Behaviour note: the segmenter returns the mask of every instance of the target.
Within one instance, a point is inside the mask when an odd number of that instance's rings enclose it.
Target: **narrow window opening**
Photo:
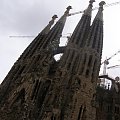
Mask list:
[[[75,59],[74,64],[72,69],[72,73],[76,74],[74,73],[76,73],[76,68],[79,60],[77,59],[79,59],[78,55]]]
[[[64,67],[65,63],[66,64],[68,57],[70,53],[70,50],[68,48],[65,52],[65,55],[64,53],[61,59],[65,58],[63,59],[65,59],[62,63],[61,67]]]
[[[101,46],[100,48],[101,45],[100,42],[101,44],[101,39],[99,39],[97,50],[98,54],[100,51]]]
[[[36,80],[36,81],[33,91],[31,98],[31,100],[33,100],[37,89],[38,87],[39,80]]]
[[[92,75],[92,79],[90,80],[94,81],[95,72],[97,63],[97,60],[95,60],[93,67]]]
[[[101,28],[100,31],[100,33],[102,33],[100,37],[99,35],[99,42],[97,50],[99,54],[101,51],[101,49],[103,45],[103,36],[102,29],[104,28]]]
[[[67,69],[69,70],[69,69],[71,65],[71,63],[68,63],[68,65]]]
[[[87,54],[85,53],[84,59],[82,64],[81,67],[80,71],[80,75],[83,73],[86,61]]]
[[[119,107],[115,106],[115,113],[118,114],[119,114]]]
[[[87,69],[86,72],[86,77],[90,76],[89,75],[89,69]]]
[[[97,36],[99,34],[95,33],[93,41],[92,48],[95,48],[96,44]],[[96,31],[98,31],[99,26],[97,26]]]
[[[74,57],[75,52],[73,51],[71,51],[72,56],[71,54],[70,59],[68,57],[69,61],[67,62],[69,62],[67,68],[68,70],[71,66],[71,64]]]
[[[91,40],[92,39],[87,39],[87,46],[90,46]],[[87,37],[91,38],[92,36],[92,34],[91,34]],[[93,27],[93,29],[94,29],[94,28]],[[92,30],[92,29],[91,28],[91,30]]]
[[[111,112],[112,109],[110,105],[107,106],[107,111],[108,113]]]
[[[92,55],[90,55],[88,65],[88,67],[90,67],[92,63]]]
[[[76,120],[81,120],[82,112],[83,107],[82,104],[79,110],[78,119]]]
[[[36,90],[35,97],[36,100],[38,93],[40,89],[41,81],[40,81]]]
[[[78,84],[81,85],[81,80],[79,79],[77,79]]]

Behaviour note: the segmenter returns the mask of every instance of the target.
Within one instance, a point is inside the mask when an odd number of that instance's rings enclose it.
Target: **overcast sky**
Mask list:
[[[88,5],[89,0],[0,0],[0,53],[0,81],[2,81],[5,77],[10,69],[14,63],[18,58],[20,55],[33,39],[34,38],[11,38],[8,36],[21,35],[30,36],[34,35],[36,36],[48,23],[53,15],[57,14],[59,18],[64,12],[67,6],[70,5],[74,8],[70,12],[75,12],[86,9]],[[120,12],[120,4],[118,5],[112,6],[104,9],[104,37],[103,58],[104,61],[106,57],[108,57],[112,55],[119,50],[120,50],[120,15],[119,10]],[[81,18],[81,14],[77,15],[75,15],[68,18],[63,34],[71,33],[77,24],[80,18]],[[120,76],[120,68],[116,68],[108,70],[108,74],[111,76],[115,77],[116,76]],[[120,64],[120,55],[119,53],[116,57],[112,58],[109,62],[110,62],[109,66],[115,65],[116,64]],[[107,4],[115,2],[117,2],[117,0],[105,0]],[[98,7],[100,0],[96,0],[96,3],[94,3],[94,7]],[[65,43],[66,39],[62,39],[60,43]],[[93,19],[95,15],[97,11],[93,11]]]

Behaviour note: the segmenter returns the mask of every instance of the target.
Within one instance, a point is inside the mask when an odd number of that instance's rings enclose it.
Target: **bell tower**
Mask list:
[[[62,109],[64,109],[61,113],[62,115],[60,116],[64,116],[64,120],[95,120],[96,118],[96,104],[95,100],[96,94],[96,89],[97,83],[100,67],[102,50],[103,40],[103,6],[106,2],[100,2],[98,12],[91,25],[91,19],[92,5],[94,1],[95,0],[90,0],[88,8],[85,10],[83,15],[74,31],[64,52],[59,64],[57,77],[60,76],[60,82],[59,80],[61,90],[60,88],[59,98],[61,94],[61,96],[63,107]]]

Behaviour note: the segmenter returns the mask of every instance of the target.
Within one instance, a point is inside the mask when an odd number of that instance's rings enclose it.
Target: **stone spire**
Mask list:
[[[95,2],[95,0],[90,0],[89,3],[89,4],[88,8],[84,11],[84,15],[92,16],[91,15],[93,5],[93,2]]]
[[[70,9],[73,9],[71,8],[73,7],[69,6],[65,9],[67,9],[64,13],[64,15],[57,21],[63,23],[66,21],[66,18],[69,14]]]
[[[50,30],[51,26],[53,25],[56,18],[58,18],[57,15],[54,15],[52,18],[52,19],[47,26],[43,29],[41,33],[43,34],[47,34]]]
[[[98,5],[100,5],[99,10],[91,26],[90,27],[91,17],[92,5],[93,1],[90,1],[90,3],[88,7],[85,11],[73,34],[67,46],[63,55],[60,60],[60,68],[61,74],[59,75],[66,75],[61,83],[64,85],[72,86],[73,90],[74,91],[75,91],[74,95],[76,95],[76,106],[74,106],[74,111],[71,112],[73,117],[72,120],[80,119],[83,120],[84,118],[87,120],[95,120],[97,116],[93,113],[96,113],[95,102],[95,96],[97,81],[99,74],[101,59],[103,40],[103,25],[102,14],[104,2],[102,2]],[[69,99],[66,103],[66,104],[69,103]],[[80,112],[84,110],[84,113]],[[68,78],[67,80],[67,76],[69,76]],[[80,113],[79,115],[76,113]]]
[[[105,2],[103,1],[102,0],[99,4],[99,10],[95,18],[95,19],[99,19],[99,20],[103,21],[103,11],[102,13],[103,9],[103,5],[105,5]]]
[[[87,46],[88,46],[96,50],[97,50],[97,52],[101,53],[102,49],[103,39],[103,5],[106,3],[103,1],[102,0],[99,4],[99,9],[97,14],[94,20],[93,21],[90,32],[89,33],[87,41]]]
[[[54,26],[50,31],[48,34],[48,35],[45,40],[42,47],[43,49],[47,48],[48,45],[53,41],[59,38],[59,40],[62,34],[63,29],[66,21],[66,19],[69,14],[70,9],[73,9],[71,8],[73,7],[69,6],[65,9],[67,9],[64,14],[57,22]]]
[[[83,47],[85,43],[85,40],[87,36],[89,29],[90,29],[91,19],[92,5],[93,7],[92,3],[93,5],[93,2],[96,2],[94,0],[90,0],[89,3],[88,7],[84,12],[81,19],[80,20],[74,31],[70,40],[70,44],[73,43],[77,45],[79,47]]]
[[[88,7],[84,12],[80,20],[73,33],[66,48],[64,53],[60,61],[61,66],[65,67],[70,70],[70,67],[72,71],[76,71],[72,69],[73,65],[74,67],[77,62],[79,57],[79,55],[75,55],[75,48],[77,52],[78,51],[85,46],[85,43],[89,32],[91,21],[92,3],[93,5],[94,0],[90,0],[89,3]]]
[[[42,44],[44,40],[43,40],[47,35],[50,30],[51,27],[54,23],[56,18],[58,18],[57,15],[54,15],[52,18],[52,19],[49,23],[38,35],[30,44],[25,50],[22,55],[21,55],[19,59],[21,59],[32,56],[36,50],[37,50],[38,46],[42,45]]]
[[[51,26],[53,25],[55,20],[57,17],[57,15],[54,15],[52,18],[52,19],[49,23],[39,34],[31,43],[25,50],[23,53],[11,69],[10,71],[4,80],[1,84],[0,89],[1,89],[0,92],[0,103],[3,97],[6,93],[7,91],[8,93],[9,88],[11,85],[12,84],[13,84],[15,79],[13,79],[18,77],[18,76],[17,72],[18,73],[26,66],[22,65],[21,64],[25,62],[24,59],[31,59],[31,57],[36,50],[39,44],[41,44],[42,41],[47,34],[50,30]]]

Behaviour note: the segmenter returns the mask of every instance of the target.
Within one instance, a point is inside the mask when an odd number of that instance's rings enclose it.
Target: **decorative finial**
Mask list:
[[[71,8],[73,7],[69,6],[65,9],[67,9],[64,14],[67,15],[69,14],[70,9],[73,9]]]
[[[94,1],[95,3],[95,0],[90,0],[89,3],[92,4],[93,4]]]
[[[53,24],[56,18],[58,18],[57,15],[55,15],[51,18],[53,19],[49,22],[49,24]]]
[[[101,1],[99,4],[100,7],[104,7],[102,6],[106,4],[105,1]]]
[[[89,4],[88,8],[84,11],[84,15],[92,16],[91,15],[92,8],[93,6],[93,2],[95,2],[95,0],[90,0],[89,3]]]
[[[47,34],[50,30],[51,26],[53,25],[56,18],[58,18],[57,15],[55,15],[53,16],[51,21],[49,21],[49,23],[42,31],[43,34]]]
[[[58,19],[57,15],[55,15],[51,18],[55,20],[57,17]]]
[[[53,26],[52,25],[54,22],[57,17],[58,19],[57,15],[55,15],[51,18],[53,19],[49,22],[49,26]]]
[[[102,1],[99,3],[99,7],[102,11],[103,9],[103,5],[107,4],[104,2],[106,1]]]
[[[99,20],[103,21],[103,12],[102,14],[103,9],[103,5],[107,4],[103,1],[102,0],[99,4],[99,10],[95,18],[95,19],[99,19]]]

